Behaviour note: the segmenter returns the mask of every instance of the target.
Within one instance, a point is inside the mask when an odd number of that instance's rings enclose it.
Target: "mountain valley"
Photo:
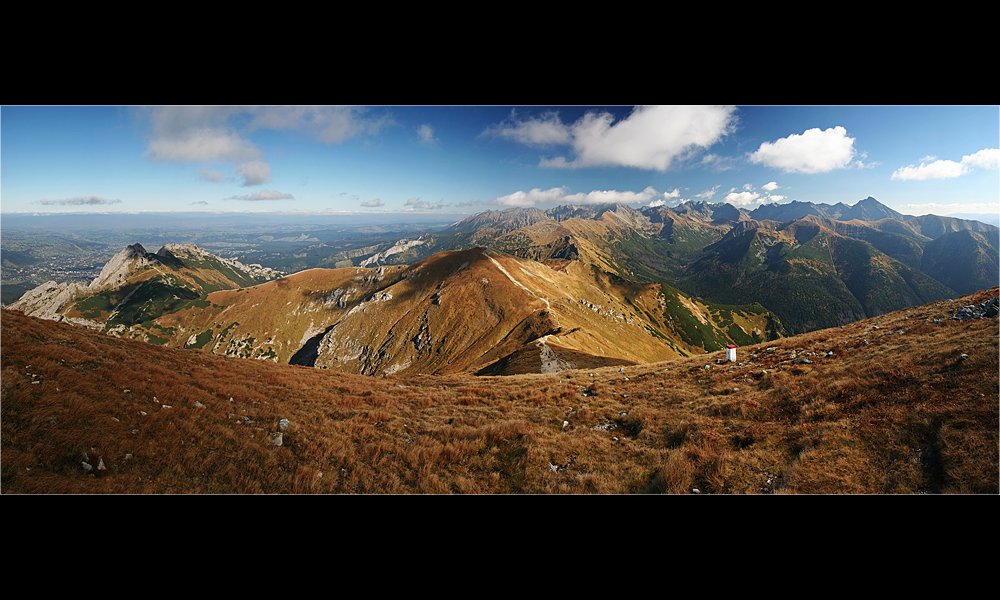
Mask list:
[[[336,256],[337,268],[310,268],[287,274],[268,267],[221,258],[191,244],[168,244],[153,255],[135,243],[114,257],[91,284],[49,282],[26,293],[11,307],[34,316],[60,320],[158,344],[368,375],[470,372],[497,375],[608,365],[630,365],[709,352],[842,325],[878,315],[995,286],[1000,282],[1000,229],[983,223],[930,215],[908,218],[869,198],[849,207],[796,202],[747,211],[728,204],[686,203],[676,207],[564,206],[553,209],[519,208],[479,213],[442,229],[414,237],[398,236]],[[283,237],[316,247],[316,236],[290,233]]]
[[[1000,446],[997,228],[959,219],[886,215],[873,200],[849,214],[806,203],[787,221],[763,218],[767,213],[701,203],[638,210],[622,205],[488,211],[435,231],[385,237],[374,244],[357,237],[342,254],[325,255],[340,266],[284,271],[213,254],[193,244],[166,244],[154,253],[133,242],[110,259],[91,282],[49,282],[30,290],[2,312],[2,486],[5,493],[619,493],[825,494],[830,493],[997,493]],[[306,257],[321,238],[286,231],[290,251]]]

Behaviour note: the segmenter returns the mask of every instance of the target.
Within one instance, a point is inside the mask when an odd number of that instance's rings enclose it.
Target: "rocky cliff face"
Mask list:
[[[155,255],[147,253],[141,245],[137,243],[125,248],[106,263],[98,277],[86,285],[78,283],[60,283],[49,281],[27,292],[16,302],[9,307],[25,314],[49,320],[63,320],[62,309],[79,298],[96,293],[104,289],[117,287],[123,284],[131,273],[157,261]],[[85,319],[70,319],[71,322],[91,327],[100,325]]]
[[[89,284],[89,291],[98,291],[105,288],[118,286],[124,283],[130,273],[158,261],[156,255],[147,253],[141,244],[137,243],[128,246],[106,263],[98,277]]]
[[[151,278],[165,277],[165,282],[181,291],[181,295],[197,297],[201,292],[196,289],[180,289],[198,286],[185,280],[184,271],[196,272],[205,280],[217,287],[238,287],[242,285],[258,283],[279,277],[281,273],[256,265],[245,265],[237,261],[217,257],[192,244],[167,244],[155,253],[149,253],[141,244],[137,243],[126,247],[107,262],[97,277],[88,284],[47,282],[27,292],[9,308],[31,316],[52,320],[62,320],[87,327],[100,329],[104,328],[103,319],[89,315],[81,315],[73,307],[79,302],[103,293],[118,311],[133,297],[132,293],[116,296],[114,291],[127,286],[135,287],[139,280],[150,277],[144,273],[146,269],[153,268],[157,271]],[[204,264],[204,269],[191,271],[181,259]],[[220,267],[230,270],[228,274],[219,272]],[[241,281],[232,281],[233,277]]]
[[[186,258],[199,261],[204,261],[208,259],[217,261],[252,277],[268,280],[275,279],[281,276],[281,273],[270,268],[264,267],[258,264],[244,264],[239,261],[214,255],[194,244],[165,244],[155,255],[164,258]]]

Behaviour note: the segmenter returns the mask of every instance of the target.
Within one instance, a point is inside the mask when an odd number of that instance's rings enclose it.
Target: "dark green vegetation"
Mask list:
[[[972,231],[959,231],[948,233],[926,244],[921,259],[921,270],[959,293],[966,294],[993,285],[997,275],[998,249],[995,236]]]
[[[921,272],[881,252],[866,242],[836,235],[817,226],[772,230],[756,228],[733,234],[706,248],[703,256],[691,266],[681,285],[708,299],[719,301],[726,297],[735,302],[759,302],[777,313],[790,333],[801,333],[816,329],[846,324],[862,318],[955,295],[949,288]]]

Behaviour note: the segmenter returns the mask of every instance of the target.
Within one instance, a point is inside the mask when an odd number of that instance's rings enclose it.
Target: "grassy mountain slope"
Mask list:
[[[693,290],[707,299],[718,302],[729,300],[734,303],[759,302],[776,313],[789,332],[794,333],[845,324],[863,318],[954,295],[948,288],[919,271],[886,255],[867,242],[839,235],[810,219],[785,223],[774,229],[749,225],[734,228],[720,241],[706,248],[705,256],[691,266],[680,286]]]
[[[921,257],[921,269],[929,275],[960,293],[965,294],[992,285],[998,277],[998,264],[1000,264],[1000,240],[995,233],[991,235],[969,230],[961,230],[946,233],[927,244]]]
[[[246,358],[262,358],[362,374],[481,372],[489,374],[552,370],[576,364],[633,364],[715,350],[729,343],[771,339],[781,335],[780,327],[762,307],[721,307],[693,301],[676,290],[656,284],[638,284],[617,278],[583,262],[550,259],[545,263],[478,249],[439,253],[414,265],[358,269],[310,270],[250,288],[213,292],[204,300],[158,318],[146,331],[132,330],[139,339],[154,329],[172,332],[167,344]],[[529,362],[505,359],[512,354],[533,356]],[[562,352],[575,355],[575,360],[560,358]]]
[[[465,375],[366,377],[155,346],[3,310],[0,367],[0,488],[5,493],[141,494],[450,493],[915,494],[927,493],[998,494],[998,437],[998,317],[955,321],[960,306],[998,297],[996,288],[952,301],[940,301],[836,328],[739,348],[736,363],[725,363],[722,352],[655,363],[496,378]]]

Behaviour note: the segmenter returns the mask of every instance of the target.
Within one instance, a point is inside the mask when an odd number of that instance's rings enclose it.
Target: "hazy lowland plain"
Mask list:
[[[850,215],[822,206],[798,215],[735,214],[716,204],[641,212],[626,208],[489,211],[459,222],[250,223],[220,216],[218,221],[44,221],[42,217],[4,220],[2,343],[2,486],[5,493],[950,493],[991,494],[999,491],[997,228],[969,220],[891,215],[869,198]],[[736,360],[726,361],[726,345],[735,346]]]

